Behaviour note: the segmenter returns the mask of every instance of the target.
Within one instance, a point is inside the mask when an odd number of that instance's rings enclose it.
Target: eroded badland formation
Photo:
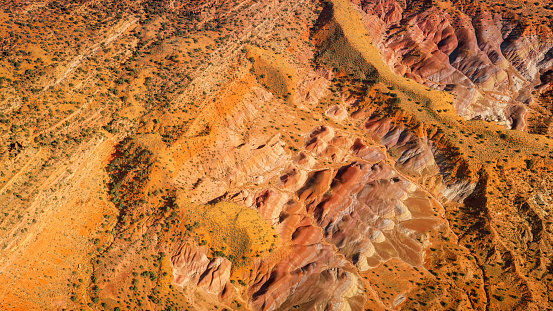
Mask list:
[[[325,2],[302,0],[144,0],[78,0],[32,1],[4,0],[0,9],[0,310],[551,310],[553,306],[553,173],[553,6],[549,1],[473,0],[330,0]]]

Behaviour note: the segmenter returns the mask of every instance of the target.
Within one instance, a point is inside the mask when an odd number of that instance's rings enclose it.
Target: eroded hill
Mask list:
[[[0,60],[0,309],[185,310],[543,310],[551,307],[553,284],[551,198],[553,161],[551,133],[551,33],[546,23],[551,5],[538,2],[518,7],[508,1],[297,1],[103,1],[3,2],[0,27],[2,56]]]

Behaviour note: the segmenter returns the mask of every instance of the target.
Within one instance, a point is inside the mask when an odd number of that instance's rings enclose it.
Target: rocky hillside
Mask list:
[[[539,2],[522,4],[510,0],[470,1],[382,0],[278,1],[122,1],[2,1],[0,16],[0,278],[0,310],[19,310],[544,310],[553,307],[552,188],[553,42],[550,27],[553,5]]]
[[[364,20],[373,41],[382,51],[384,59],[395,72],[437,89],[449,91],[458,96],[455,106],[457,113],[467,119],[485,119],[515,129],[534,128],[536,122],[527,122],[527,114],[541,114],[535,108],[535,91],[547,89],[552,81],[551,69],[553,65],[553,35],[549,27],[553,19],[553,7],[539,2],[512,7],[498,1],[494,3],[457,1],[453,3],[445,1],[391,1],[359,1],[358,4],[366,14]],[[528,16],[520,12],[523,8],[530,11]]]

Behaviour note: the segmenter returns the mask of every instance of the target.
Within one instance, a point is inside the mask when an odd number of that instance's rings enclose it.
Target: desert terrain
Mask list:
[[[0,310],[542,310],[553,310],[553,5],[548,1],[474,0],[213,0],[72,0],[36,1],[4,0],[0,7]]]

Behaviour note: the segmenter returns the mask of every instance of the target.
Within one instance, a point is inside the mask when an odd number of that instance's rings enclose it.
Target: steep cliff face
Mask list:
[[[551,138],[550,43],[548,30],[512,15],[512,7],[499,11],[473,1],[334,0],[325,2],[277,0],[273,1],[57,2],[20,6],[11,2],[0,16],[2,33],[51,34],[51,45],[14,35],[1,42],[7,58],[0,70],[2,88],[0,206],[4,216],[0,233],[0,309],[38,309],[261,310],[543,310],[553,302],[552,195],[553,142]],[[58,22],[63,20],[75,32],[61,39]]]

